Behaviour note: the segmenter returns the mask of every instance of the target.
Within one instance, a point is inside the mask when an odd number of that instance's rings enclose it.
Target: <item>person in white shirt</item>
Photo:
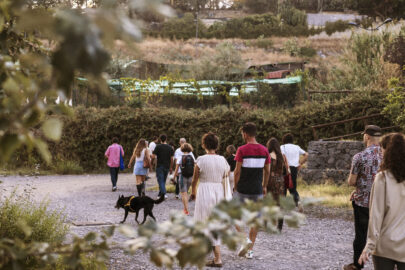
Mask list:
[[[150,153],[154,153],[153,152],[155,149],[158,142],[158,138],[159,137],[155,136],[151,139],[153,140],[149,143],[149,147],[148,147],[150,151]],[[151,171],[154,171],[156,168],[156,159],[152,159],[151,162]]]
[[[176,163],[175,176],[180,183],[179,185],[181,193],[182,200],[184,208],[185,215],[189,215],[188,204],[188,191],[191,185],[194,171],[195,158],[192,152],[194,147],[187,143],[183,143],[181,147],[182,155],[178,157]]]
[[[175,198],[178,199],[179,199],[180,189],[180,181],[179,183],[180,176],[179,176],[181,172],[180,168],[178,168],[177,173],[175,170],[175,175],[178,175],[175,177],[173,177],[173,183],[174,183],[176,187],[175,192]],[[180,160],[183,154],[183,153],[181,150],[181,146],[185,143],[187,142],[185,138],[180,138],[179,143],[180,147],[175,150],[174,157],[174,164],[177,164],[177,161]]]
[[[293,188],[289,189],[290,194],[293,196],[294,200],[300,211],[302,211],[302,207],[299,202],[300,198],[297,189],[297,178],[298,172],[303,164],[305,163],[308,157],[308,153],[303,150],[300,146],[293,144],[293,135],[289,133],[284,135],[282,140],[283,144],[281,147],[281,151],[288,161],[290,171],[293,184]],[[304,156],[304,158],[300,160],[300,156]]]

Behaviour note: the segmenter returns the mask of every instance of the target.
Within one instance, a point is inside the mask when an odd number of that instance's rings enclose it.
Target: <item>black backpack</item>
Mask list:
[[[183,157],[182,155],[181,172],[184,177],[192,177],[194,172],[194,165],[195,163],[193,157],[190,155],[184,155]]]

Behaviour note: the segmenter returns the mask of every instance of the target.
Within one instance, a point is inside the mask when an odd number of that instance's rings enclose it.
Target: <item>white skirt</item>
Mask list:
[[[200,182],[197,190],[195,207],[194,216],[195,221],[205,221],[210,215],[213,208],[224,199],[224,191],[223,184],[221,183],[206,182],[202,183]],[[215,246],[220,245],[220,241],[212,238],[213,245]]]

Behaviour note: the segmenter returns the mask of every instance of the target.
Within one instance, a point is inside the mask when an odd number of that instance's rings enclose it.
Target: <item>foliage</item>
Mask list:
[[[58,211],[53,211],[49,210],[49,201],[43,201],[37,206],[32,204],[32,202],[29,198],[29,194],[25,193],[24,197],[15,193],[5,199],[0,206],[0,238],[16,238],[23,239],[26,243],[38,241],[48,242],[54,244],[61,244],[63,240],[64,240],[69,228],[65,223],[66,221],[65,217]],[[20,222],[25,222],[25,224],[31,228],[28,238],[21,227],[15,226]]]
[[[247,94],[242,95],[242,101],[247,102],[252,105],[261,108],[274,108],[280,109],[283,107],[292,107],[298,103],[298,95],[299,87],[297,84],[285,85],[270,85],[262,83],[259,83],[257,87],[258,90],[254,92]]]
[[[234,230],[235,225],[241,226],[245,225],[260,228],[266,232],[277,233],[277,220],[282,216],[289,226],[296,227],[302,223],[303,219],[302,215],[293,211],[295,205],[291,199],[281,198],[281,208],[277,206],[275,201],[270,196],[266,196],[263,200],[256,203],[250,202],[243,204],[238,200],[227,201],[223,201],[214,208],[209,218],[204,222],[196,222],[188,216],[172,213],[168,221],[161,223],[148,222],[136,230],[128,226],[121,227],[120,231],[131,238],[126,243],[129,252],[132,254],[139,250],[150,254],[151,260],[159,267],[163,267],[172,268],[176,262],[183,268],[189,265],[195,265],[202,270],[206,262],[206,258],[212,251],[212,239],[221,239],[223,244],[227,246],[230,250],[235,250],[240,242],[244,241],[244,236]],[[161,241],[155,243],[150,240],[158,235],[163,236]]]
[[[329,36],[336,32],[343,32],[350,28],[350,26],[347,21],[339,20],[338,21],[332,22],[326,22],[325,27],[325,31]]]
[[[197,64],[193,66],[193,77],[197,80],[238,80],[242,78],[244,72],[246,67],[246,63],[242,59],[240,52],[233,47],[232,43],[225,42],[218,45],[215,50],[215,53],[201,58]]]
[[[252,15],[239,18],[233,18],[223,22],[216,22],[207,29],[200,21],[199,24],[199,32],[198,36],[201,38],[214,38],[221,39],[232,38],[255,39],[261,36],[264,38],[274,36],[306,36],[322,32],[322,29],[315,29],[309,28],[306,22],[306,13],[295,9],[284,9],[283,14],[279,16],[269,13]],[[155,30],[145,30],[145,34],[153,36],[158,36],[172,38],[179,38],[186,39],[195,37],[196,25],[192,14],[187,14],[182,18],[172,19],[164,23]]]
[[[85,171],[84,170],[78,163],[74,161],[64,160],[58,160],[54,162],[56,163],[55,164],[51,170],[57,174],[81,174]]]
[[[393,39],[393,41],[388,44],[386,49],[385,52],[384,59],[389,62],[399,64],[402,70],[403,69],[404,71],[405,61],[405,26],[397,37]]]
[[[280,7],[278,12],[281,18],[282,22],[294,27],[301,26],[307,27],[307,16],[305,12],[297,9],[292,6],[288,1],[285,1]]]
[[[338,64],[331,67],[326,67],[328,71],[326,78],[319,78],[311,81],[310,85],[311,89],[343,90],[376,89],[387,89],[387,80],[395,74],[399,74],[399,70],[397,66],[383,61],[383,57],[387,46],[393,38],[390,33],[361,33],[352,35],[346,48],[344,54],[339,60]]]
[[[272,48],[273,44],[272,40],[269,38],[264,38],[264,36],[260,36],[254,41],[253,45],[259,48],[260,48],[268,50],[268,49]]]
[[[392,78],[389,83],[389,87],[393,90],[387,97],[388,103],[384,109],[384,113],[393,119],[393,122],[398,125],[405,131],[405,88],[398,78]]]
[[[288,54],[292,56],[299,57],[312,57],[316,55],[317,54],[316,50],[308,45],[301,47],[299,43],[297,38],[293,38],[288,40],[283,44],[283,51]]]
[[[74,78],[78,73],[89,78],[95,89],[106,89],[105,79],[103,73],[109,61],[109,54],[106,48],[113,44],[113,40],[118,38],[129,40],[140,38],[140,31],[128,14],[116,7],[115,2],[108,1],[103,5],[88,12],[83,12],[79,9],[65,9],[61,8],[47,9],[38,8],[26,9],[26,1],[22,0],[18,1],[1,0],[0,18],[4,18],[0,22],[1,37],[0,42],[0,144],[0,164],[6,162],[14,151],[24,144],[30,149],[35,148],[48,163],[51,158],[45,142],[40,136],[55,140],[59,138],[62,125],[56,118],[49,118],[44,122],[46,114],[57,114],[69,112],[63,103],[71,94],[71,88]],[[155,2],[131,0],[129,11],[137,9],[167,11]],[[58,94],[63,101],[57,106],[43,102],[45,97],[55,98]],[[31,129],[43,124],[43,132],[34,136]],[[52,42],[51,46],[44,41]]]
[[[404,18],[405,10],[405,0],[358,0],[357,7],[358,11],[363,14],[373,17],[378,17],[383,20],[389,17],[394,18]]]
[[[85,109],[80,107],[75,110],[74,118],[63,117],[64,127],[62,138],[59,142],[50,142],[50,150],[53,156],[63,160],[75,160],[87,171],[98,170],[105,168],[105,162],[104,153],[114,136],[118,136],[126,154],[124,161],[128,162],[135,143],[140,138],[149,139],[161,133],[168,134],[170,142],[175,142],[179,138],[184,137],[193,145],[196,154],[202,154],[201,141],[201,136],[208,131],[216,132],[220,139],[220,153],[224,153],[227,145],[240,145],[244,143],[239,135],[239,128],[244,122],[251,121],[255,122],[259,128],[258,142],[265,143],[272,135],[280,139],[284,133],[290,131],[295,137],[297,143],[304,147],[313,137],[311,125],[327,123],[381,112],[385,105],[385,99],[386,93],[382,91],[366,92],[351,95],[337,101],[320,103],[315,106],[311,103],[307,103],[288,109],[277,108],[261,109],[265,106],[258,103],[259,110],[253,110],[237,108],[218,107],[210,109],[172,109],[159,107],[155,109],[153,108],[133,109],[124,107],[118,108],[99,109],[93,108]],[[362,122],[345,124],[338,130],[323,129],[318,133],[319,137],[331,137],[361,131],[364,127]],[[392,126],[392,122],[389,118],[376,119],[376,123],[382,127]],[[26,155],[20,153],[21,158],[15,164],[27,164]]]
[[[262,13],[271,12],[276,13],[277,11],[278,4],[278,0],[245,0],[243,3],[243,4],[250,12],[255,13]]]
[[[153,29],[145,30],[145,33],[152,36],[156,36],[165,37],[173,39],[188,39],[196,37],[196,24],[194,15],[191,13],[186,13],[181,17],[172,18],[162,23],[157,29]],[[202,37],[206,36],[207,29],[204,23],[199,19],[198,22],[198,37]]]

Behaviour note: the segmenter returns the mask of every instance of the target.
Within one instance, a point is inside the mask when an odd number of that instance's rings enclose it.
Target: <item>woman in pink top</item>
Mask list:
[[[112,145],[109,146],[105,153],[105,155],[108,159],[107,164],[110,169],[110,173],[112,185],[112,191],[116,191],[117,189],[118,174],[120,165],[120,152],[124,157],[124,151],[121,145],[118,144],[118,139],[119,138],[115,137],[112,140]]]

